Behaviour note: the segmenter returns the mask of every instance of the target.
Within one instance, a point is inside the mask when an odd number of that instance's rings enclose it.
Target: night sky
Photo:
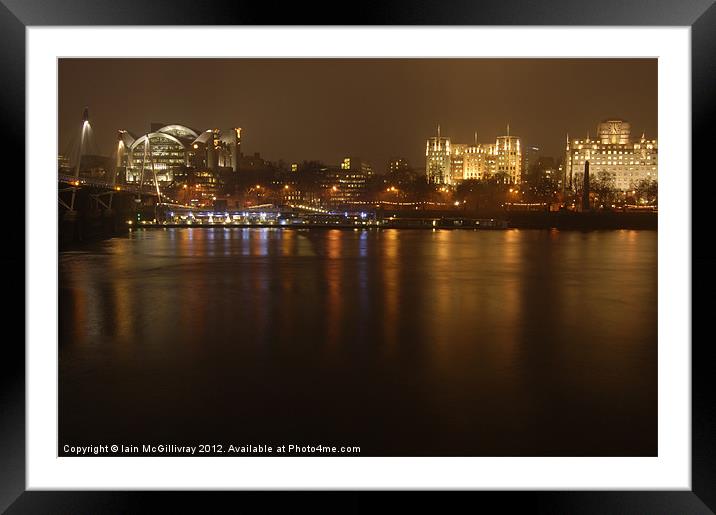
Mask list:
[[[59,64],[59,153],[65,152],[79,130],[83,107],[87,105],[98,151],[109,156],[115,147],[117,129],[125,129],[137,135],[147,132],[151,122],[178,123],[197,129],[242,127],[242,150],[246,155],[259,151],[264,159],[294,161],[315,159],[334,165],[345,155],[359,156],[372,163],[376,172],[383,172],[389,156],[405,156],[414,167],[424,167],[425,138],[435,134],[437,123],[453,143],[472,143],[476,129],[481,143],[490,143],[510,125],[511,134],[522,137],[523,143],[542,147],[542,154],[561,157],[566,133],[573,137],[595,135],[598,122],[609,117],[631,121],[634,136],[657,137],[657,59],[60,59]]]

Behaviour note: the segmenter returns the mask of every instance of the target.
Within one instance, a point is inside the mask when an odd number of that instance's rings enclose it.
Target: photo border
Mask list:
[[[593,2],[560,0],[546,4],[507,1],[476,5],[468,2],[398,3],[362,6],[351,20],[362,25],[669,25],[692,26],[692,168],[707,171],[714,165],[706,160],[716,135],[716,11],[713,0],[674,2],[666,0]],[[0,90],[0,107],[5,123],[5,142],[9,159],[8,170],[25,170],[25,74],[26,26],[42,25],[235,25],[273,23],[334,24],[326,12],[320,15],[300,3],[280,11],[269,5],[230,2],[217,11],[198,2],[158,0],[152,2],[96,0],[75,1],[71,5],[37,0],[4,0],[0,7],[0,54],[4,83]],[[709,345],[704,339],[692,338],[692,490],[688,492],[474,492],[480,501],[498,502],[502,506],[529,505],[531,511],[602,513],[612,511],[647,513],[708,513],[716,508],[716,429],[714,381],[708,356]],[[150,497],[188,509],[196,501],[203,510],[218,496],[203,492],[192,502],[183,491],[171,495],[143,492],[25,492],[25,356],[23,324],[18,337],[6,339],[0,407],[0,511],[11,505],[10,513],[73,511],[140,511]],[[2,256],[10,290],[24,300],[3,312],[6,327],[17,327],[25,317],[25,254]],[[691,293],[712,291],[714,280],[705,266],[715,262],[705,244],[692,239],[693,274],[699,279]],[[349,508],[363,503],[367,507],[383,500],[367,492],[351,492],[351,501],[331,494],[329,502]],[[692,193],[692,223],[695,231],[708,220],[705,209]],[[15,230],[5,238],[6,249],[25,248],[25,231]],[[243,495],[264,504],[269,494],[255,495],[245,492],[221,492],[221,498]],[[693,314],[705,315],[710,303],[693,301]],[[307,498],[299,493],[292,493],[293,501]]]

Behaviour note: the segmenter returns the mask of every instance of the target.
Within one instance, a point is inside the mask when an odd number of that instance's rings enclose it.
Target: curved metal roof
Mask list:
[[[182,125],[176,124],[170,124],[161,128],[156,132],[166,133],[174,135],[173,132],[187,133],[194,138],[198,137],[198,133],[194,130],[188,127]]]
[[[167,133],[161,132],[153,132],[142,136],[133,142],[130,148],[133,150],[139,145],[151,138],[157,137],[161,137],[166,138],[180,145],[184,148],[186,148],[185,143],[181,141],[173,135]]]

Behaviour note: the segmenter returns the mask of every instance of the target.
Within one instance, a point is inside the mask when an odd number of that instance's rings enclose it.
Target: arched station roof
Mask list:
[[[180,145],[184,148],[186,148],[185,143],[180,140],[176,137],[171,134],[163,132],[153,132],[142,136],[133,142],[130,148],[133,150],[138,146],[144,143],[149,139],[159,137],[168,139]]]
[[[178,138],[187,139],[193,139],[197,138],[198,134],[195,130],[185,126],[177,124],[171,124],[160,128],[157,132],[169,134]]]

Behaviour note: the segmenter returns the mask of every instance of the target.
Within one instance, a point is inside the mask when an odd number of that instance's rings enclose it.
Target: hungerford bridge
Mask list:
[[[134,195],[137,203],[141,203],[143,197],[156,197],[156,205],[188,212],[196,211],[195,207],[177,203],[161,192],[148,140],[145,148],[140,177],[140,181],[136,184],[117,184],[117,173],[110,173],[109,177],[99,178],[80,177],[80,165],[83,156],[87,154],[87,149],[92,132],[87,108],[84,108],[78,146],[76,153],[76,162],[72,173],[58,173],[58,204],[64,211],[64,219],[74,219],[77,215],[77,204],[78,192],[82,189],[88,190],[89,198],[95,203],[95,207],[103,209],[107,213],[111,213],[113,199],[116,194],[125,194]],[[145,181],[145,173],[149,175],[149,180]]]

